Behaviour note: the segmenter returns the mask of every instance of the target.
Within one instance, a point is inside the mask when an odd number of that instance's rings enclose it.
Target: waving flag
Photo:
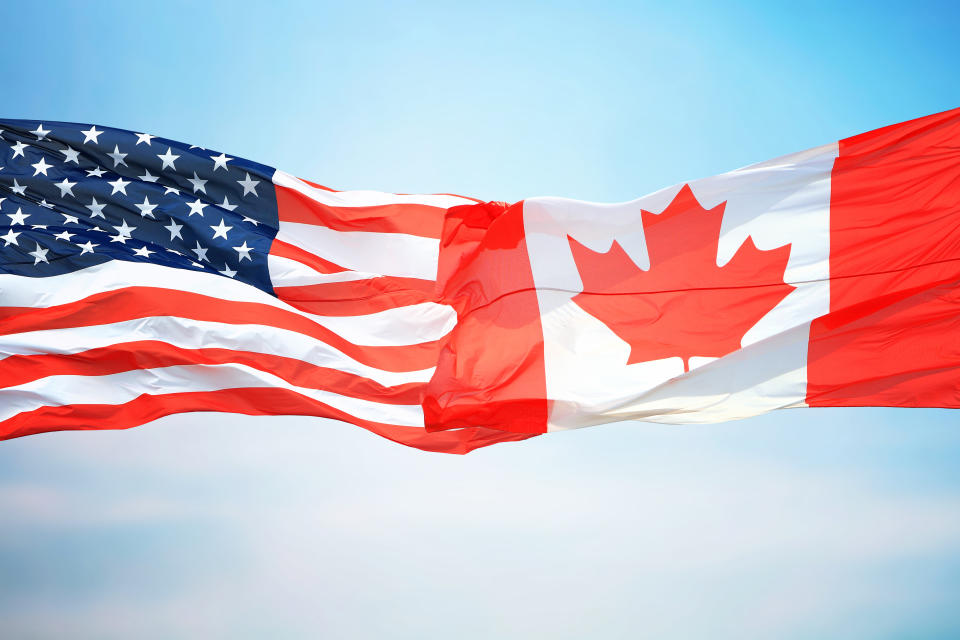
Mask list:
[[[458,197],[331,191],[257,163],[146,134],[95,126],[33,121],[0,121],[0,426],[0,438],[63,429],[129,428],[174,412],[221,411],[252,414],[325,416],[356,424],[395,441],[429,450],[459,452],[518,436],[497,429],[475,428],[432,434],[425,430],[420,398],[435,366],[441,342],[457,320],[451,307],[437,303],[433,291],[445,208],[474,201]]]
[[[440,281],[445,299],[456,306],[461,319],[449,337],[424,401],[429,430],[490,423],[520,433],[538,433],[630,419],[679,424],[730,420],[788,407],[849,406],[960,407],[960,109],[885,128],[725,174],[671,187],[629,203],[607,205],[540,197],[512,205],[450,209],[441,251]],[[506,354],[488,345],[505,345]]]
[[[0,120],[0,438],[54,430],[127,428],[179,411],[312,415],[340,419],[418,449],[455,452],[557,430],[632,418],[677,424],[742,418],[780,408],[814,406],[960,407],[960,109],[894,126],[714,177],[677,185],[631,202],[609,205],[540,197],[509,205],[449,195],[398,195],[367,191],[337,192],[250,161],[138,132],[54,122]]]

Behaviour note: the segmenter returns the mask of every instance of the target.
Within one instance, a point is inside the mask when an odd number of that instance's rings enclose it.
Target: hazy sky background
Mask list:
[[[628,423],[557,434],[459,456],[418,453],[356,428],[319,419],[184,415],[124,432],[55,433],[0,443],[0,638],[630,638],[926,639],[960,637],[960,414],[943,410],[788,410],[736,423],[681,427]],[[766,3],[477,3],[359,3],[15,2],[0,9],[0,109],[4,117],[90,122],[159,134],[268,164],[339,189],[458,193],[503,201],[544,194],[612,202],[960,105],[960,10],[955,3]]]

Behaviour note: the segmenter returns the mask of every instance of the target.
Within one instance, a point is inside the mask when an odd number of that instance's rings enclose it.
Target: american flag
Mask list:
[[[524,436],[481,427],[427,433],[420,402],[444,339],[458,320],[453,308],[438,301],[434,290],[443,217],[449,207],[477,202],[454,195],[400,195],[369,191],[334,191],[256,162],[149,134],[93,125],[0,119],[0,439],[62,429],[123,429],[178,412],[215,411],[265,415],[310,415],[346,421],[398,442],[426,450],[457,452]]]

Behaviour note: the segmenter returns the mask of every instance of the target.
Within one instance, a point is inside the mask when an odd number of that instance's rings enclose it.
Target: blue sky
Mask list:
[[[723,638],[945,638],[960,635],[960,419],[950,410],[792,410],[734,423],[688,427],[626,423],[559,434],[458,457],[421,454],[336,423],[296,418],[253,418],[200,414],[168,418],[127,432],[49,434],[0,443],[0,636],[16,638],[322,637]],[[458,193],[503,201],[544,194],[614,202],[960,104],[958,18],[954,3],[736,3],[402,3],[49,3],[4,6],[0,79],[3,117],[90,122],[155,133],[259,161],[337,188]]]

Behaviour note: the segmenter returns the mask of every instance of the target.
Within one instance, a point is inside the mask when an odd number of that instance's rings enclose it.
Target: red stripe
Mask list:
[[[960,407],[960,143],[960,109],[884,128],[841,141],[832,176],[831,194],[830,313],[812,323],[809,343],[807,403],[813,406],[859,406]]]
[[[299,262],[321,273],[335,273],[347,271],[348,270],[334,263],[319,257],[301,248],[278,239],[274,239],[269,252],[272,255],[289,259]]]
[[[301,223],[327,227],[339,231],[398,233],[430,238],[440,238],[445,208],[418,204],[392,204],[356,207],[332,206],[321,203],[296,190],[277,185],[276,190],[279,219],[283,222]]]
[[[0,332],[9,333],[98,325],[154,316],[167,316],[240,325],[246,324],[265,325],[286,329],[310,336],[335,348],[357,361],[379,369],[397,372],[422,370],[434,367],[439,346],[437,341],[405,346],[363,346],[350,343],[337,334],[311,320],[293,312],[258,303],[229,301],[190,292],[148,287],[130,287],[118,290],[99,293],[77,301],[46,308],[0,307]]]
[[[275,287],[274,291],[277,297],[294,307],[303,311],[320,315],[333,316],[349,316],[369,314],[393,308],[437,301],[435,290],[436,284],[432,281],[414,278],[383,276],[369,279],[310,285],[282,287]]]
[[[45,407],[22,413],[0,423],[0,440],[45,432],[65,430],[99,430],[131,428],[170,414],[198,411],[211,411],[252,415],[296,415],[324,417],[354,424],[395,442],[428,451],[462,454],[474,449],[499,442],[529,438],[531,434],[512,434],[486,429],[479,429],[431,433],[419,428],[397,426],[365,421],[315,400],[285,389],[255,388],[243,388],[213,391],[141,396],[122,405],[91,404]]]
[[[384,386],[373,380],[335,369],[317,366],[297,359],[281,356],[219,348],[186,349],[158,341],[136,341],[92,349],[72,354],[48,354],[14,355],[0,360],[0,387],[11,387],[49,376],[66,375],[103,376],[133,370],[185,365],[206,365],[239,364],[272,374],[294,385],[308,388],[326,390],[342,395],[386,404],[419,405],[424,383],[408,383],[391,387]]]
[[[546,431],[548,414],[543,337],[539,308],[523,227],[523,202],[510,206],[500,203],[454,207],[449,210],[441,244],[438,284],[442,292],[442,300],[458,309],[458,323],[444,342],[435,373],[426,388],[423,405],[426,429],[437,430],[464,427],[490,427],[518,433],[542,433]]]

